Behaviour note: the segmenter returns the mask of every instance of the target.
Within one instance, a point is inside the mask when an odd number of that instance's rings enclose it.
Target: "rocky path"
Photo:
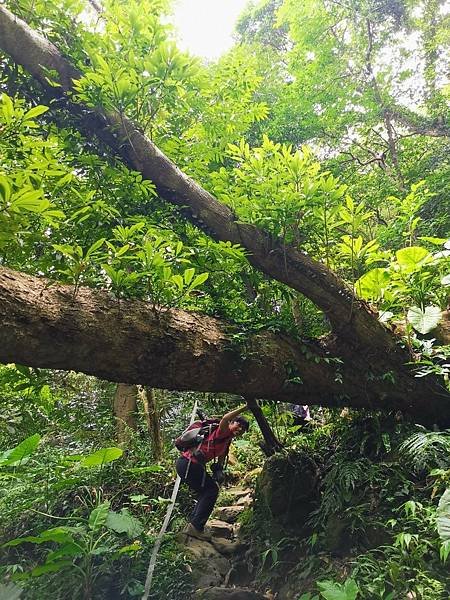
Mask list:
[[[270,600],[270,596],[258,592],[248,586],[252,578],[249,572],[245,558],[245,552],[246,548],[240,535],[240,526],[237,520],[240,514],[252,501],[252,490],[241,488],[230,488],[226,490],[227,496],[231,496],[233,502],[228,506],[216,507],[212,518],[208,521],[207,530],[211,535],[211,541],[199,540],[181,533],[179,539],[193,559],[192,564],[192,573],[195,584],[195,591],[192,597],[204,600]]]

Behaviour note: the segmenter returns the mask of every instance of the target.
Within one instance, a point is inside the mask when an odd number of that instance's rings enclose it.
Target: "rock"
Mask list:
[[[224,576],[228,571],[230,567],[229,561],[222,556],[214,547],[212,543],[194,538],[190,538],[185,546],[186,550],[190,553],[197,562],[201,560],[206,559],[211,564],[215,564],[219,572]]]
[[[262,471],[262,467],[256,467],[256,468],[248,472],[244,477],[244,481],[247,482],[253,482],[260,475]]]
[[[279,588],[277,598],[277,600],[298,600],[299,596],[301,598],[302,595],[297,584],[294,582],[286,582],[283,586]]]
[[[242,532],[242,527],[240,523],[236,523],[234,524],[233,525],[233,537],[236,539],[240,539],[243,537]]]
[[[221,554],[226,556],[230,556],[238,552],[242,549],[243,545],[237,541],[233,541],[222,538],[212,538],[212,544],[217,551]]]
[[[241,586],[245,587],[250,585],[254,579],[254,573],[250,566],[249,561],[241,556],[237,560],[233,559],[233,565],[224,583],[227,585],[229,584],[234,585]]]
[[[204,561],[199,561],[201,562],[192,569],[192,579],[196,586],[202,588],[219,585],[223,582],[223,577],[218,570],[214,564],[210,565]]]
[[[239,506],[243,506],[246,507],[250,506],[252,502],[252,498],[250,494],[248,494],[246,495],[241,497],[237,500],[235,505]]]
[[[204,587],[218,585],[222,583],[226,574],[228,573],[231,567],[230,561],[217,551],[211,543],[203,540],[199,540],[195,538],[189,537],[185,547],[187,551],[193,558],[192,569],[192,578],[198,587]]]
[[[319,470],[317,465],[311,457],[305,452],[292,452],[287,455],[283,454],[276,454],[266,461],[261,475],[258,481],[256,505],[267,507],[273,520],[284,526],[299,532],[303,530],[310,513],[315,507],[315,502],[318,497],[318,484]]]
[[[349,548],[351,535],[348,528],[348,524],[347,520],[342,518],[341,515],[333,514],[328,518],[325,529],[324,545],[329,552],[333,554],[340,554],[341,552],[345,553]]]
[[[214,537],[230,539],[233,537],[233,526],[227,522],[217,519],[210,519],[207,525],[207,529],[212,535]]]
[[[234,523],[237,519],[240,513],[244,510],[245,506],[238,506],[234,505],[236,506],[217,507],[214,513],[217,518],[228,523]]]
[[[246,588],[233,588],[212,587],[205,589],[198,589],[195,593],[195,597],[204,600],[267,600],[266,596],[253,590]]]
[[[228,494],[233,496],[235,500],[237,500],[242,497],[246,496],[252,493],[252,489],[248,488],[232,487],[233,488],[228,488],[224,491]]]
[[[444,345],[450,344],[450,310],[442,311],[442,316],[440,322],[435,329],[430,332],[430,335],[435,338],[439,342]]]

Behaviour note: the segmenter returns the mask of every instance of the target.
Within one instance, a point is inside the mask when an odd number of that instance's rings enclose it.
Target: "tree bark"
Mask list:
[[[147,387],[141,387],[140,391],[140,395],[143,405],[147,425],[147,429],[151,440],[151,444],[154,458],[158,461],[162,459],[163,453],[163,444],[160,426],[160,410],[159,410],[157,397],[154,389]]]
[[[117,441],[121,444],[127,445],[130,439],[130,434],[137,429],[136,419],[137,407],[137,389],[135,385],[119,383],[116,388],[113,401],[114,407],[114,415],[116,419],[117,427]]]
[[[273,432],[269,424],[256,400],[252,398],[246,398],[246,402],[254,417],[260,429],[264,439],[264,444],[261,444],[261,448],[266,455],[267,456],[271,456],[275,453],[283,448],[283,446]]]
[[[176,309],[154,310],[151,305],[141,301],[118,301],[105,292],[81,287],[74,298],[73,286],[67,286],[0,267],[0,363],[15,362],[35,367],[79,371],[119,383],[140,384],[164,389],[227,392],[247,397],[326,406],[349,406],[389,411],[402,410],[421,423],[450,424],[450,394],[432,377],[415,379],[405,366],[379,376],[363,369],[357,355],[351,363],[338,363],[332,359],[326,342],[294,341],[286,336],[265,332],[248,334],[244,342],[235,342],[243,338],[229,324],[208,316]],[[381,358],[374,351],[372,357],[375,364]]]

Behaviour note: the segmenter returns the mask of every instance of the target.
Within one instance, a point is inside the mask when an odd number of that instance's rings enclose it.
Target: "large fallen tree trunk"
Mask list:
[[[96,111],[71,102],[67,93],[73,92],[73,80],[82,76],[56,47],[0,4],[0,48],[26,69],[52,96],[65,97],[67,108],[79,116],[81,112],[90,135],[95,134],[129,165],[154,183],[161,198],[182,208],[184,215],[216,239],[240,244],[249,251],[248,259],[253,266],[305,295],[327,314],[335,335],[336,351],[338,355],[350,357],[356,353],[366,355],[368,362],[374,350],[380,355],[380,371],[387,371],[387,354],[390,362],[404,363],[409,358],[398,346],[394,337],[377,319],[365,303],[355,297],[351,289],[326,267],[295,248],[286,245],[266,232],[253,225],[240,222],[231,210],[185,174],[144,135],[139,127],[124,115],[111,111]],[[59,88],[49,84],[48,72],[59,78]]]
[[[0,362],[16,362],[36,367],[79,371],[113,381],[135,383],[168,389],[235,393],[245,397],[334,406],[342,405],[404,411],[425,424],[433,423],[450,424],[450,415],[447,408],[450,397],[432,380],[414,379],[405,368],[404,372],[397,372],[395,383],[389,377],[372,381],[370,385],[354,365],[337,364],[329,359],[326,348],[317,342],[297,342],[285,336],[266,332],[250,333],[243,343],[236,344],[230,325],[214,318],[177,309],[154,310],[150,304],[136,300],[117,300],[106,292],[84,288],[78,290],[74,298],[74,288],[0,267]]]
[[[45,323],[54,325],[53,319],[44,316],[39,325],[39,336],[33,338],[34,353],[27,346],[27,332],[20,334],[20,318],[9,332],[9,348],[3,348],[0,360],[15,361],[38,366],[75,369],[122,382],[139,383],[171,389],[192,389],[232,391],[248,396],[324,404],[342,404],[404,410],[420,420],[446,422],[450,415],[448,393],[434,379],[416,380],[405,366],[410,357],[391,332],[377,321],[376,316],[335,274],[297,249],[288,246],[253,225],[239,222],[233,212],[177,168],[142,132],[137,125],[119,113],[95,111],[71,102],[68,94],[72,91],[73,81],[82,75],[61,54],[57,48],[0,5],[0,47],[37,79],[51,96],[63,98],[67,109],[82,118],[90,134],[94,133],[129,165],[154,182],[161,197],[182,208],[183,214],[215,238],[241,244],[249,251],[248,260],[258,269],[304,294],[326,313],[334,331],[327,341],[325,358],[338,358],[344,360],[338,373],[324,361],[315,366],[309,364],[296,346],[278,336],[274,347],[269,333],[260,339],[253,335],[248,341],[252,352],[244,357],[230,351],[230,342],[221,329],[220,345],[199,335],[200,320],[193,315],[176,330],[168,316],[186,313],[164,312],[150,322],[159,336],[136,335],[135,322],[125,311],[133,308],[127,302],[116,316],[119,338],[111,335],[110,322],[97,316],[105,330],[103,335],[97,324],[96,336],[83,338],[84,328],[77,334],[78,320],[67,324],[67,332],[55,329],[61,337],[57,352],[53,352],[51,337],[45,330]],[[119,368],[125,357],[116,339],[128,340],[129,350],[136,361],[135,367],[126,360],[127,368]],[[201,370],[193,368],[191,344],[202,340]],[[58,76],[60,87],[49,86],[48,73]],[[102,361],[93,366],[90,359],[92,352],[102,354]],[[96,342],[101,338],[103,343],[110,342],[108,357]],[[301,372],[302,386],[288,382],[296,377]],[[178,338],[174,331],[184,331],[184,338]],[[21,346],[15,341],[15,334],[23,341]],[[193,337],[192,343],[188,339],[189,329]],[[191,348],[187,355],[182,352],[186,348]],[[71,310],[79,303],[80,294]],[[214,322],[203,318],[204,324]],[[33,310],[29,304],[27,315]]]

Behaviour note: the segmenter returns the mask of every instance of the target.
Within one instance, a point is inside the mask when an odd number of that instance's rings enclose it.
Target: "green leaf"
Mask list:
[[[440,556],[441,560],[445,563],[447,561],[448,557],[450,554],[450,540],[448,540],[441,545],[440,550]]]
[[[360,296],[367,299],[378,299],[382,297],[390,281],[390,276],[387,270],[383,268],[375,268],[363,275],[356,283],[356,288]]]
[[[174,274],[171,278],[173,282],[176,285],[180,292],[182,291],[184,286],[184,282],[182,276],[177,274],[175,276]]]
[[[437,325],[441,319],[442,313],[439,307],[435,306],[427,306],[424,311],[419,307],[414,306],[409,309],[407,315],[408,320],[417,332],[425,334],[433,330]]]
[[[22,461],[33,453],[37,447],[41,439],[40,434],[35,434],[27,438],[14,448],[3,453],[3,454],[0,458],[0,466],[11,465]]]
[[[330,580],[321,581],[316,583],[320,590],[321,596],[327,600],[356,600],[359,590],[356,582],[352,579],[347,579],[343,585]]]
[[[209,275],[208,273],[203,273],[196,276],[194,280],[190,286],[190,289],[194,289],[200,286],[201,285],[208,279]]]
[[[105,238],[101,238],[91,245],[91,247],[87,250],[86,254],[86,258],[87,258],[91,255],[97,250],[101,247],[106,240]]]
[[[12,199],[11,204],[11,210],[15,210],[17,213],[21,210],[26,210],[38,213],[42,212],[51,205],[47,200],[42,199],[42,190],[27,190],[16,196]]]
[[[2,93],[1,97],[2,105],[2,109],[6,124],[11,122],[14,115],[14,106],[12,100],[6,93]]]
[[[420,267],[427,262],[429,262],[432,260],[432,256],[425,248],[412,246],[398,250],[396,253],[397,260],[400,266],[406,270],[411,271],[415,270]]]
[[[185,270],[183,275],[185,284],[188,285],[190,284],[195,273],[195,269],[193,268],[189,268]]]
[[[108,64],[105,60],[100,54],[96,54],[96,55],[92,57],[94,63],[96,67],[99,67],[99,70],[104,72],[105,73],[110,74],[111,72]]]
[[[419,239],[430,243],[436,245],[441,245],[445,243],[446,242],[446,238],[441,238],[425,236],[420,236]]]
[[[78,544],[74,542],[67,542],[54,551],[49,553],[46,558],[46,563],[53,562],[62,558],[72,557],[77,556],[82,556],[84,553],[83,548]]]
[[[48,221],[53,221],[53,219],[61,219],[65,218],[65,214],[63,211],[54,209],[56,210],[50,209],[52,210],[45,210],[44,215],[43,213],[44,218]]]
[[[118,554],[120,555],[124,554],[128,554],[132,555],[136,553],[138,551],[142,549],[142,548],[141,544],[137,543],[133,543],[133,544],[126,545],[119,549]]]
[[[150,466],[138,467],[132,467],[127,469],[127,472],[134,473],[159,472],[163,472],[165,468],[160,465],[148,465]]]
[[[67,567],[72,565],[72,560],[62,560],[62,561],[46,563],[35,568],[31,572],[32,576],[39,576],[51,572],[56,572],[61,570]]]
[[[53,247],[56,251],[65,256],[72,258],[77,255],[76,254],[74,248],[72,246],[64,244],[65,245],[53,244]]]
[[[35,543],[40,544],[45,542],[48,540],[43,540],[40,538],[36,536],[24,536],[26,537],[15,538],[3,544],[2,543],[2,547],[14,547],[20,545],[24,543]]]
[[[104,502],[94,509],[90,514],[88,523],[90,530],[96,531],[100,529],[105,525],[109,510],[110,504],[109,502]]]
[[[37,106],[32,108],[28,111],[25,114],[23,118],[24,121],[31,120],[35,118],[48,111],[50,109],[46,106],[40,105]]]
[[[120,514],[110,510],[106,522],[106,526],[110,529],[118,533],[126,533],[130,537],[135,537],[140,535],[143,531],[143,527],[140,521],[129,513],[126,509],[122,509]]]
[[[438,533],[442,541],[446,542],[450,541],[450,488],[445,491],[440,499],[437,510],[437,527]]]
[[[5,203],[9,202],[11,195],[11,188],[8,180],[5,176],[1,175],[0,176],[0,196],[3,200]]]
[[[42,531],[38,536],[28,536],[17,538],[10,540],[3,545],[6,547],[12,547],[20,545],[24,543],[30,543],[41,544],[50,542],[61,543],[73,543],[71,532],[75,531],[79,531],[79,527],[64,527],[62,526]]]
[[[79,531],[80,527],[59,526],[42,531],[39,535],[39,539],[45,542],[51,541],[59,543],[71,543],[73,540],[72,533]]]
[[[149,498],[147,495],[141,494],[137,494],[139,495],[131,495],[130,497],[130,501],[134,503],[139,503],[148,499]]]
[[[99,450],[87,456],[81,461],[81,465],[87,467],[93,467],[102,465],[111,462],[120,458],[123,454],[123,450],[119,448],[115,447],[107,447]]]

